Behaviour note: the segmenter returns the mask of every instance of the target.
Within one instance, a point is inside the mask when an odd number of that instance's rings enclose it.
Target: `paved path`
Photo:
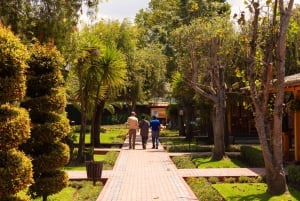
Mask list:
[[[98,198],[97,201],[150,201],[154,200],[161,201],[189,201],[198,200],[184,180],[184,177],[192,177],[203,176],[207,177],[212,176],[255,176],[264,174],[264,168],[254,168],[250,169],[246,168],[223,168],[201,169],[177,169],[170,158],[170,154],[166,153],[161,145],[158,149],[151,149],[152,145],[150,138],[146,150],[142,149],[140,136],[137,135],[136,150],[128,149],[128,138],[120,150],[120,153],[113,170],[107,170],[102,172],[102,178],[107,178],[107,181]],[[70,171],[68,172],[70,179],[86,179],[86,171]]]

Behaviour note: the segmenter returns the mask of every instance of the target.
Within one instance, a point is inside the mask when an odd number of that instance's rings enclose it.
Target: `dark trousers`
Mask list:
[[[151,133],[152,138],[152,142],[153,148],[158,148],[159,140],[159,131],[152,131],[152,135]]]
[[[135,149],[135,145],[136,135],[136,129],[130,129],[129,132],[129,146],[130,150],[131,148]]]

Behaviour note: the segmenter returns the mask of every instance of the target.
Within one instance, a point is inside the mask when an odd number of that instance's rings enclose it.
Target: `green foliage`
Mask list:
[[[191,143],[192,144],[176,145],[167,145],[167,151],[170,152],[188,152],[186,151],[191,152],[210,152],[212,151],[212,147],[208,146],[202,146]]]
[[[222,201],[224,200],[222,196],[217,192],[205,178],[188,178],[187,181],[188,184],[191,188],[199,200],[207,200]]]
[[[219,180],[218,177],[211,176],[213,177],[209,177],[208,180],[211,184],[215,184],[218,183]]]
[[[22,152],[18,150],[20,144],[24,143],[30,136],[30,121],[28,112],[22,108],[18,108],[19,103],[24,97],[26,88],[25,73],[27,67],[26,63],[29,57],[27,49],[14,34],[0,23],[0,199],[4,201],[21,200],[27,201],[27,198],[21,199],[14,195],[24,189],[33,182],[33,174],[31,160]]]
[[[70,130],[70,128],[65,126],[65,125],[69,124],[69,120],[67,118],[65,114],[61,115],[58,116],[60,117],[58,121],[49,121],[46,123],[42,124],[38,124],[34,127],[32,128],[31,132],[31,136],[37,141],[46,143],[49,142],[55,142],[65,138]]]
[[[113,169],[113,167],[119,155],[119,152],[115,151],[111,151],[107,152],[103,161],[104,168],[107,169]]]
[[[196,168],[195,164],[192,161],[190,156],[175,156],[171,158],[173,159],[172,160],[178,169],[191,169]]]
[[[300,100],[294,99],[290,101],[289,101],[287,106],[288,106],[289,109],[293,111],[300,111]]]
[[[52,93],[49,95],[45,95],[37,97],[32,97],[32,99],[28,99],[23,102],[22,106],[28,109],[33,108],[37,111],[64,111],[65,105],[66,107],[66,102],[67,102],[65,93],[64,89],[59,89],[61,90],[52,90]],[[28,89],[32,90],[31,88]]]
[[[70,155],[68,146],[62,142],[65,137],[71,129],[65,113],[66,101],[66,93],[63,85],[64,83],[61,70],[62,71],[64,67],[64,61],[61,54],[52,45],[43,45],[36,43],[31,49],[32,53],[29,62],[27,95],[26,99],[21,105],[29,110],[32,123],[32,137],[22,146],[26,153],[30,154],[33,159],[34,178],[35,183],[29,187],[30,195],[34,197],[42,196],[44,200],[50,195],[58,192],[67,186],[68,176],[63,172],[59,171],[60,168],[68,163]]]
[[[161,129],[160,136],[161,137],[172,137],[179,136],[179,131],[177,130],[173,130],[163,129],[162,131]]]
[[[30,121],[28,112],[25,109],[21,108],[13,107],[7,104],[3,105],[0,105],[0,150],[8,150],[12,148],[16,148],[22,143],[23,143],[29,138],[30,134]]]
[[[236,182],[236,178],[232,177],[226,177],[225,179],[224,177],[224,182],[227,183],[235,183]]]
[[[26,86],[25,79],[25,75],[24,73],[27,67],[26,62],[29,56],[27,49],[15,35],[7,28],[3,27],[3,25],[0,25],[0,84],[1,82],[0,89],[0,103],[4,103],[9,102],[18,101],[22,100],[25,94]]]
[[[28,184],[33,183],[32,174],[32,165],[30,159],[26,157],[24,153],[19,151],[15,149],[11,149],[7,151],[4,151],[0,150],[0,198],[2,199],[9,197],[23,189],[27,188]]]
[[[264,161],[260,147],[254,146],[242,146],[240,147],[241,151],[241,156],[246,163],[252,167],[264,167]]]
[[[208,146],[204,146],[198,145],[194,143],[189,143],[191,144],[185,143],[187,144],[179,145],[167,145],[166,148],[168,152],[210,152],[212,151],[212,147]]]
[[[225,157],[221,160],[211,160],[213,159],[209,156],[201,156],[197,157],[194,157],[193,160],[194,164],[195,162],[196,167],[201,168],[227,168],[242,167],[246,167],[246,165],[237,158],[233,157]]]
[[[44,144],[44,143],[39,146],[34,146],[33,151],[34,152],[30,153],[36,160],[33,160],[32,164],[33,163],[35,170],[36,173],[45,172],[57,169],[65,165],[69,162],[69,148],[66,144],[59,142],[51,144]]]
[[[245,200],[259,200],[278,201],[287,200],[291,201],[295,201],[299,200],[300,196],[300,193],[291,188],[289,189],[290,193],[285,193],[281,195],[275,196],[273,196],[267,193],[267,185],[264,183],[217,183],[219,184],[215,184],[211,185],[224,197],[224,200],[236,201]]]
[[[68,184],[68,176],[66,172],[57,170],[55,171],[48,171],[47,173],[43,173],[40,177],[35,177],[35,182],[34,184],[30,186],[29,191],[30,195],[34,198],[39,197],[46,197],[53,194],[57,193],[67,186]]]
[[[288,173],[288,181],[295,185],[295,184],[299,185],[300,183],[300,166],[294,165],[289,165],[287,169]]]

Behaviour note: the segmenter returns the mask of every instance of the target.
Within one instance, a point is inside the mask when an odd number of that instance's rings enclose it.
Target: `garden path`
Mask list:
[[[120,151],[120,153],[113,170],[104,170],[102,173],[102,178],[107,179],[103,189],[98,197],[97,201],[149,201],[153,200],[166,201],[192,201],[198,200],[190,188],[186,183],[184,179],[186,177],[196,177],[201,176],[205,177],[216,176],[256,176],[265,174],[264,168],[224,168],[202,169],[177,169],[170,157],[170,153],[166,152],[161,145],[156,149],[151,149],[153,143],[148,143],[147,149],[143,150],[142,148],[140,135],[137,135],[136,145],[136,149],[129,149],[127,137]],[[69,171],[68,174],[70,179],[86,179],[86,171]]]

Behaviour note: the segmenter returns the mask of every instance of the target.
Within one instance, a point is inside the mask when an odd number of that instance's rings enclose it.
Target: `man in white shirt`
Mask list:
[[[129,116],[127,120],[127,124],[129,129],[128,133],[129,135],[129,149],[133,148],[134,150],[135,148],[135,143],[137,130],[139,127],[138,118],[137,120],[136,114],[135,112],[131,112],[131,116]]]

